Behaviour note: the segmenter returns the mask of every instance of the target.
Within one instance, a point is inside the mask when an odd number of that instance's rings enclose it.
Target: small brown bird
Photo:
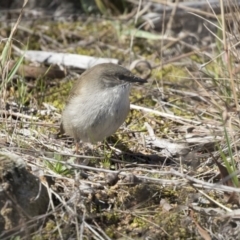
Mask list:
[[[85,71],[80,77],[74,85],[71,91],[67,102],[62,114],[62,118],[61,129],[65,131],[66,134],[74,138],[77,144],[79,141],[86,142],[95,142],[100,141],[116,132],[117,130],[125,120],[130,110],[130,105],[129,96],[131,83],[137,82],[145,84],[146,80],[136,77],[127,69],[118,65],[110,63],[104,63],[95,66]]]

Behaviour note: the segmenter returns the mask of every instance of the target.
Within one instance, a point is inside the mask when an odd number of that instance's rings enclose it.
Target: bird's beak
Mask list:
[[[147,82],[147,80],[143,79],[133,75],[120,75],[119,78],[120,80],[125,81],[132,83],[142,83],[142,84]]]

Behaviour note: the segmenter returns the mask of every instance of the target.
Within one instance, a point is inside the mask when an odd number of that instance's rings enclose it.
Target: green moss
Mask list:
[[[45,91],[45,96],[43,100],[45,102],[47,102],[51,104],[55,107],[59,108],[61,110],[64,108],[65,104],[66,101],[69,95],[69,93],[72,87],[72,83],[71,81],[67,81],[59,84],[54,87],[52,87],[48,90],[50,91]]]

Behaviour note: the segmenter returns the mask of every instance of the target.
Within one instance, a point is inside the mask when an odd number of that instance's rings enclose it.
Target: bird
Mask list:
[[[79,142],[85,142],[94,143],[102,141],[106,138],[114,134],[123,123],[127,117],[130,110],[130,102],[129,98],[131,83],[138,83],[142,84],[147,82],[146,80],[136,76],[127,69],[119,65],[111,63],[103,63],[94,66],[86,70],[76,81],[71,90],[64,109],[62,113],[60,132],[64,132],[75,140],[76,145],[76,149]]]

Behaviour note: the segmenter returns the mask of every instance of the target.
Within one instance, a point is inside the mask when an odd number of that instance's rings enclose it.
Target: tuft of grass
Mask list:
[[[68,176],[66,175],[71,175],[73,173],[71,169],[61,162],[64,160],[62,155],[57,153],[54,153],[53,159],[58,161],[56,162],[51,162],[47,160],[45,160],[46,167],[49,169],[50,169],[54,172],[61,175]]]
[[[20,57],[10,72],[8,72],[8,63],[11,57],[11,47],[14,35],[16,33],[18,26],[20,23],[24,7],[25,7],[28,1],[29,0],[24,0],[24,2],[21,11],[17,20],[12,29],[9,37],[7,38],[6,43],[4,47],[0,57],[0,61],[2,76],[2,81],[0,94],[4,100],[6,96],[6,91],[7,85],[12,79],[13,77],[16,73],[19,67],[23,60],[23,56]]]

